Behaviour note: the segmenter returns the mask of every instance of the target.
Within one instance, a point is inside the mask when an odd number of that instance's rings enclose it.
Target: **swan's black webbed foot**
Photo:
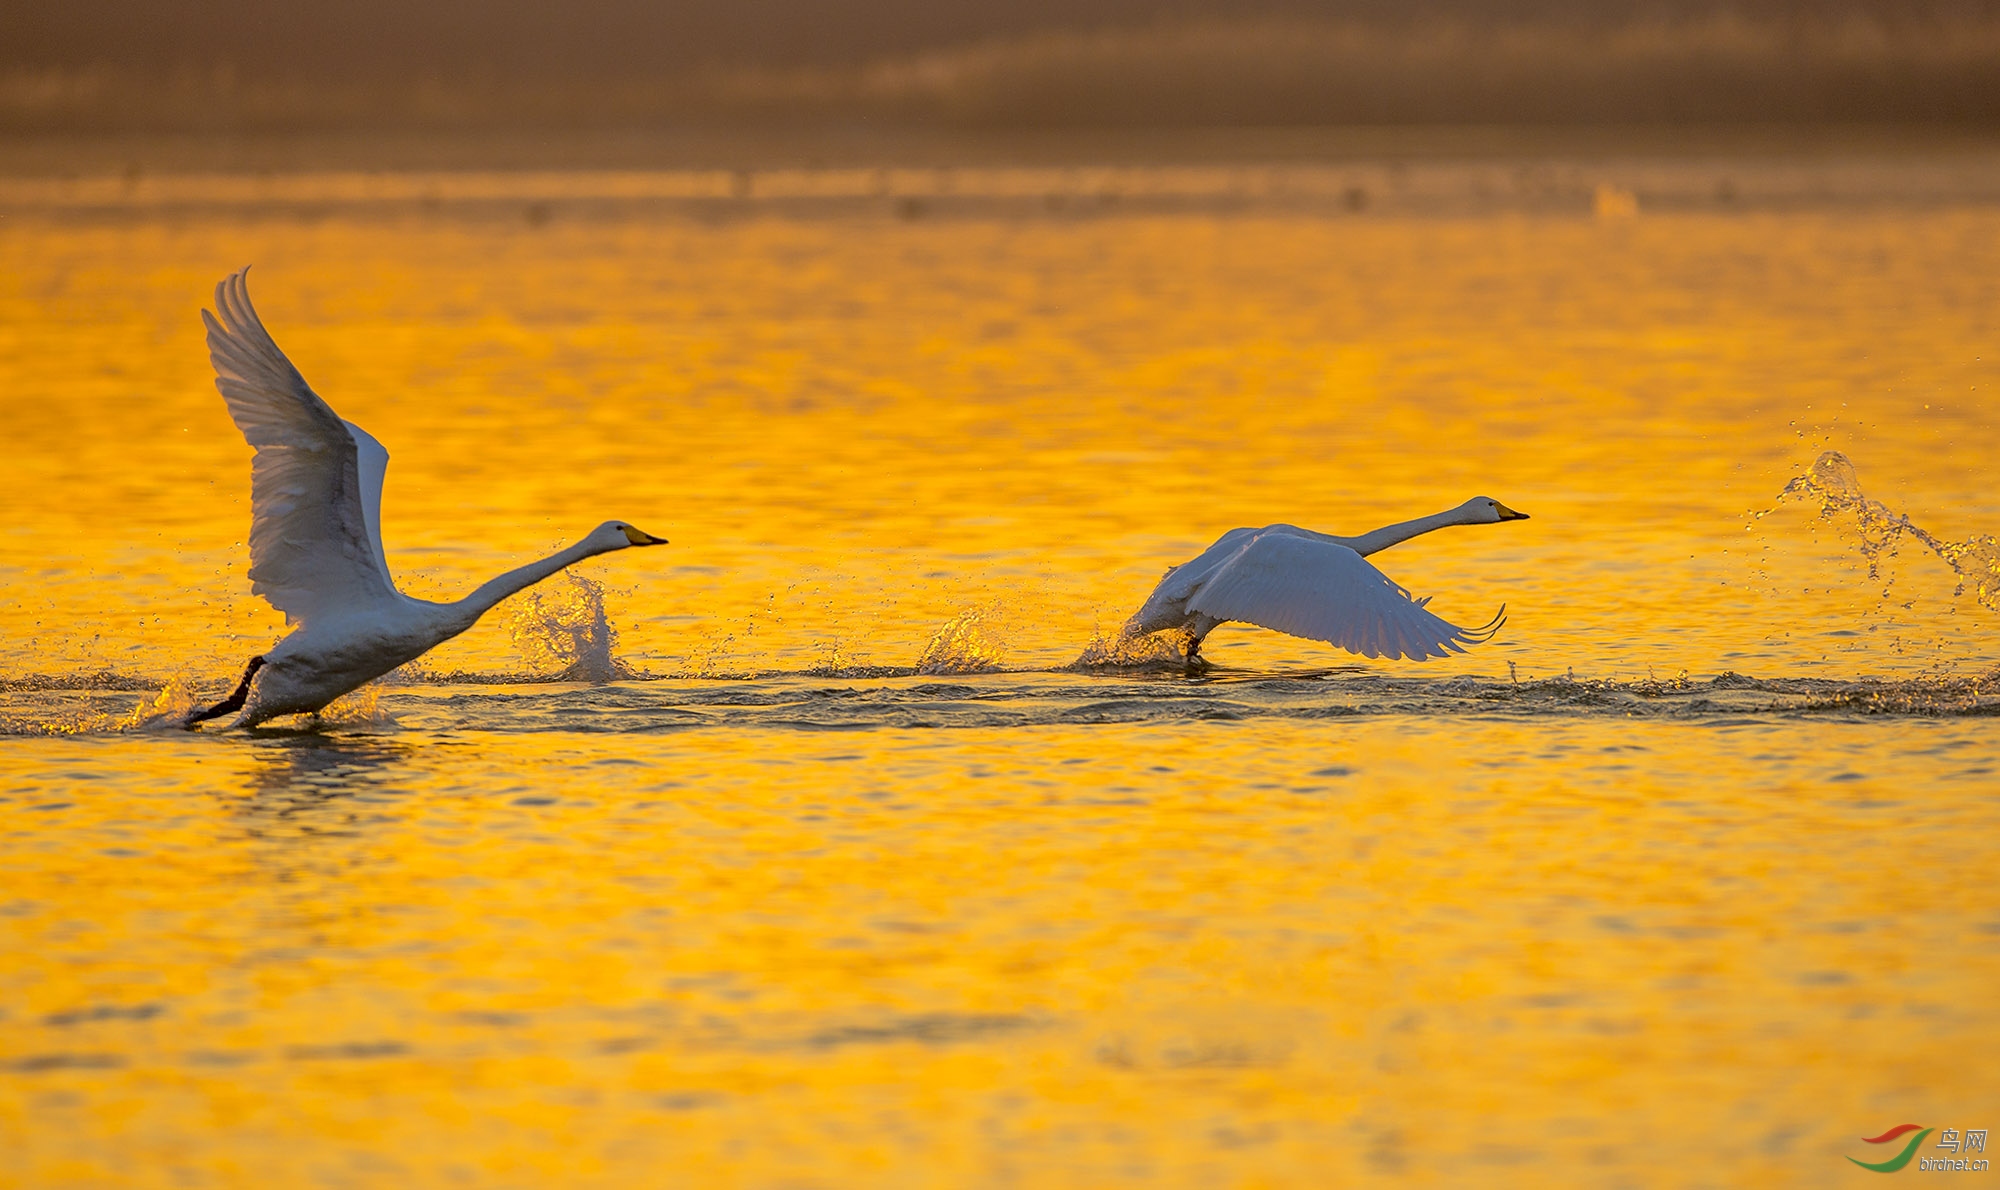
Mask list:
[[[1185,661],[1185,676],[1193,677],[1202,675],[1212,668],[1211,663],[1200,656],[1201,639],[1197,637],[1190,640],[1187,649]]]
[[[250,685],[256,673],[265,663],[265,658],[259,654],[250,660],[239,684],[230,696],[205,710],[190,716],[183,724],[184,728],[191,730],[199,723],[239,710],[246,700]]]

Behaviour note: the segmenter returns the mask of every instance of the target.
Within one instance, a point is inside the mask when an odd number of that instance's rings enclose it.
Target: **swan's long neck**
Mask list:
[[[1387,526],[1357,537],[1341,539],[1343,543],[1364,556],[1383,550],[1413,538],[1447,526],[1464,523],[1461,509],[1452,509],[1443,512]]]
[[[584,541],[541,559],[504,573],[483,584],[470,594],[448,606],[461,615],[468,627],[504,599],[557,573],[566,568],[603,551]]]

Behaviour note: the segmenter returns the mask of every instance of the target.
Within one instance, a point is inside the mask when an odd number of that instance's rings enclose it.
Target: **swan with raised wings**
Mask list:
[[[509,596],[591,556],[630,547],[667,543],[622,521],[607,521],[567,549],[500,575],[458,601],[441,603],[411,598],[395,589],[382,548],[379,509],[388,451],[367,432],[340,417],[310,387],[267,332],[248,299],[245,268],[217,284],[215,313],[202,311],[216,382],[233,420],[255,452],[252,467],[251,588],[284,614],[292,630],[269,652],[252,658],[232,695],[184,721],[187,727],[237,711],[229,727],[248,727],[277,716],[318,711],[334,700],[472,627],[484,613]]]
[[[1186,635],[1187,670],[1194,674],[1207,664],[1198,655],[1203,640],[1218,624],[1235,621],[1253,624],[1300,637],[1330,643],[1367,657],[1427,659],[1464,651],[1463,645],[1487,641],[1505,621],[1505,607],[1486,625],[1471,629],[1455,626],[1426,609],[1429,599],[1415,599],[1364,557],[1442,527],[1529,519],[1491,498],[1480,496],[1444,512],[1384,527],[1358,537],[1338,537],[1285,524],[1231,530],[1192,561],[1170,569],[1121,633],[1126,640],[1176,628]]]

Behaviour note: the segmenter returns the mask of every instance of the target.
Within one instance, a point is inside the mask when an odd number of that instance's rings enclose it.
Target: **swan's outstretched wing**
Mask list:
[[[226,278],[216,288],[217,315],[202,311],[217,385],[238,428],[255,451],[252,474],[251,576],[254,590],[292,621],[308,620],[333,612],[396,599],[380,550],[378,508],[387,452],[366,433],[353,432],[309,386],[266,331],[249,301],[245,269]]]
[[[1463,651],[1462,645],[1486,640],[1504,619],[1504,614],[1480,629],[1462,629],[1436,616],[1351,548],[1322,540],[1273,532],[1262,532],[1216,569],[1190,601],[1187,610],[1222,620],[1247,622],[1297,636],[1328,642],[1365,656],[1421,660]]]

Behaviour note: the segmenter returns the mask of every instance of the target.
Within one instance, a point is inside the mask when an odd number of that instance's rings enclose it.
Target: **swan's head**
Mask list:
[[[604,552],[638,546],[668,545],[667,539],[655,537],[623,521],[607,521],[596,528],[585,538],[585,543],[593,548],[593,552]]]
[[[1461,505],[1459,510],[1468,524],[1493,523],[1512,520],[1529,519],[1527,514],[1516,511],[1489,497],[1477,496]]]

